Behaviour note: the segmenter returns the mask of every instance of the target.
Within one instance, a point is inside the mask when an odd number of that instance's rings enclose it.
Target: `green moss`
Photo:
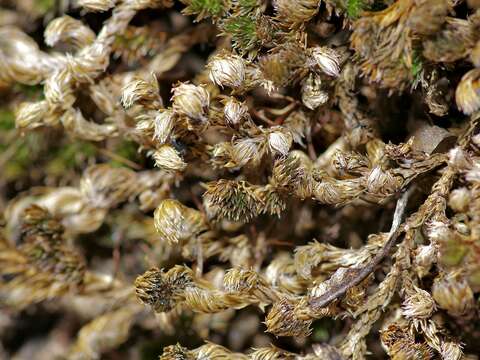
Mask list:
[[[183,0],[182,2],[188,5],[183,11],[184,14],[189,15],[197,15],[197,21],[207,17],[218,18],[228,9],[224,0]]]
[[[0,109],[0,130],[10,130],[14,128],[15,126],[15,117],[12,111],[11,111],[7,109]]]
[[[27,100],[31,101],[44,99],[43,85],[31,85],[19,84],[15,84],[13,87],[14,92],[16,92]]]
[[[423,64],[421,56],[416,52],[414,52],[413,57],[412,66],[411,70],[412,74],[415,79],[419,76],[423,68]]]
[[[354,19],[358,18],[360,14],[364,9],[365,5],[363,0],[347,0],[347,9],[346,7],[347,14],[349,18]]]
[[[202,12],[200,11],[205,11],[212,15],[219,15],[223,10],[223,0],[192,0],[192,1],[189,7],[194,11],[198,13]]]
[[[255,47],[258,41],[256,23],[255,18],[248,14],[247,15],[233,16],[229,18],[224,22],[223,27],[223,33],[228,34],[232,36],[232,40],[237,50],[243,53],[247,52]]]
[[[61,175],[65,170],[72,169],[79,165],[88,158],[96,155],[97,151],[94,145],[87,142],[78,141],[80,142],[70,143],[57,149],[52,156],[52,159],[48,162],[46,166],[49,173],[56,176]]]
[[[468,250],[467,246],[458,242],[453,240],[450,240],[445,243],[441,244],[440,255],[440,262],[447,267],[454,266],[458,265],[462,260],[466,254]]]
[[[37,0],[34,2],[37,10],[40,14],[45,14],[50,11],[54,9],[56,2],[56,0]]]

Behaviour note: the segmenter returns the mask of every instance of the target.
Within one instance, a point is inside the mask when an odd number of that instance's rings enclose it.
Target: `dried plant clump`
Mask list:
[[[421,0],[179,0],[87,0],[37,1],[19,0],[0,2],[0,247],[0,359],[76,359],[249,360],[478,359],[480,273],[480,7],[479,1]]]

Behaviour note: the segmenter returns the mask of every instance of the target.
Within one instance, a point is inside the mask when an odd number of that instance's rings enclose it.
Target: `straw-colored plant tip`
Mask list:
[[[245,121],[248,116],[248,107],[244,104],[232,97],[233,98],[229,98],[225,101],[224,108],[224,113],[225,123],[229,126],[233,128],[238,128],[244,120]]]
[[[116,0],[79,0],[78,5],[84,8],[89,11],[106,11],[110,9],[115,6]]]
[[[480,69],[473,69],[466,73],[461,80],[456,90],[456,101],[458,108],[466,114],[472,114],[480,108],[479,83]]]
[[[210,98],[210,94],[204,87],[186,83],[182,83],[172,89],[173,94],[172,98],[173,106],[173,111],[176,113],[187,116],[191,121],[193,125],[202,124],[208,122],[208,117],[207,117]]]
[[[0,358],[25,359],[259,360],[474,359],[478,353],[480,273],[480,1],[426,0],[112,0],[40,1],[3,1],[0,9]]]
[[[305,106],[311,110],[314,110],[328,101],[329,97],[327,92],[322,89],[322,83],[320,77],[316,75],[311,74],[304,83],[302,87],[302,101]]]
[[[276,16],[280,22],[284,22],[290,25],[300,24],[305,22],[311,19],[317,13],[318,9],[318,2],[314,0],[305,0],[294,3],[284,0],[276,0],[272,3],[276,12]]]
[[[162,169],[174,171],[181,171],[185,169],[187,165],[182,158],[178,153],[172,145],[164,144],[154,151],[152,156],[155,161],[155,165]]]
[[[307,62],[308,66],[315,70],[317,69],[326,74],[335,77],[339,76],[340,72],[340,54],[334,49],[326,47],[315,47],[309,49]]]
[[[227,86],[235,89],[241,86],[245,79],[246,68],[245,61],[239,56],[220,54],[211,59],[208,64],[210,80],[221,87]]]

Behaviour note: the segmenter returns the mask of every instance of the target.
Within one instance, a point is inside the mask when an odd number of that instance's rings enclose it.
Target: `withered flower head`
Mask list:
[[[459,212],[464,212],[467,210],[472,199],[472,195],[469,190],[465,187],[463,187],[452,190],[449,197],[449,205],[454,211]]]
[[[480,108],[480,69],[476,68],[471,70],[464,75],[457,87],[455,96],[458,108],[466,114],[472,114]]]
[[[287,299],[283,299],[278,302],[274,303],[266,318],[265,324],[267,327],[267,331],[279,336],[308,336],[311,332],[310,327],[312,320],[303,320],[299,318],[295,312],[295,305],[291,303]]]
[[[45,42],[48,46],[53,46],[60,42],[64,42],[73,46],[78,49],[82,48],[92,43],[95,38],[95,33],[80,21],[66,15],[49,22],[44,34]]]
[[[226,124],[232,128],[236,128],[240,126],[242,122],[248,115],[248,109],[247,105],[239,101],[232,97],[229,97],[224,104],[224,115]]]
[[[452,341],[446,341],[448,342],[443,342],[441,345],[441,354],[442,358],[452,360],[460,360],[464,358],[464,355],[462,349],[462,345],[456,342]]]
[[[191,351],[184,347],[179,344],[175,344],[177,345],[172,345],[168,346],[163,349],[163,353],[159,358],[159,360],[195,360],[196,358],[191,352]]]
[[[202,86],[198,86],[187,83],[181,83],[172,89],[173,94],[172,99],[173,104],[172,106],[175,113],[181,114],[186,116],[194,123],[192,125],[201,124],[208,122],[208,111],[210,100],[210,93]]]
[[[159,204],[154,213],[154,223],[158,233],[166,240],[171,243],[176,243],[184,241],[205,229],[206,225],[204,220],[200,212],[185,206],[178,201],[173,199],[165,199]]]
[[[162,105],[161,99],[159,95],[159,91],[158,82],[154,74],[147,80],[139,78],[132,81],[127,84],[123,89],[121,101],[122,105],[127,109],[131,107],[135,104],[140,104],[146,107],[158,107]]]
[[[187,165],[179,154],[174,147],[168,144],[163,144],[158,149],[153,152],[153,157],[155,161],[155,165],[163,169],[171,171],[183,171],[187,166]]]
[[[224,279],[224,286],[227,292],[247,292],[256,287],[260,280],[258,273],[252,270],[243,269],[239,268],[232,268],[225,274]]]
[[[153,268],[147,271],[142,275],[138,276],[135,281],[135,290],[137,298],[143,303],[152,307],[157,312],[167,312],[174,308],[182,297],[184,290],[193,282],[192,271],[181,266],[176,266],[165,273],[157,268]]]
[[[209,69],[209,75],[212,82],[221,87],[227,86],[233,88],[241,87],[245,79],[246,69],[245,61],[240,57],[235,55],[219,54],[209,61],[207,66]]]
[[[207,211],[210,217],[215,217],[226,218],[235,221],[248,221],[258,215],[261,203],[256,191],[255,187],[251,186],[244,182],[232,181],[223,179],[218,181],[208,183],[207,188],[203,196],[204,203]]]
[[[340,64],[341,58],[339,53],[335,49],[327,47],[322,47],[319,46],[308,49],[309,57],[306,64],[314,70],[318,69],[322,72],[330,76],[335,77],[340,76]]]
[[[383,345],[392,359],[398,360],[415,359],[423,359],[427,360],[432,358],[432,350],[424,343],[417,343],[404,327],[392,323],[385,331],[381,331],[381,340]]]
[[[162,144],[166,142],[169,138],[172,133],[174,126],[174,115],[172,110],[164,110],[158,112],[155,117],[154,122],[154,138],[158,140]]]
[[[403,304],[402,313],[406,318],[421,319],[425,319],[430,317],[435,310],[436,306],[434,301],[432,297],[428,292],[413,285],[412,290],[407,292],[407,295]]]
[[[48,118],[49,106],[47,101],[40,101],[32,103],[26,102],[19,105],[19,106],[16,110],[16,123],[17,127],[22,128],[28,128],[33,129],[42,126],[49,121],[44,121]],[[59,121],[53,118],[51,123],[56,123]]]
[[[453,316],[459,317],[468,316],[471,309],[475,306],[473,292],[465,278],[460,272],[452,272],[450,273],[440,275],[436,278],[432,287],[432,295],[439,307],[448,311]]]
[[[287,0],[275,0],[273,4],[278,20],[287,24],[293,25],[302,23],[307,21],[311,19],[317,13],[319,5],[317,1],[313,0],[303,0],[294,2]]]
[[[311,110],[314,110],[328,101],[329,97],[327,92],[322,89],[322,84],[321,79],[318,75],[310,74],[302,86],[302,101],[305,106]]]
[[[85,172],[81,180],[80,187],[81,191],[94,207],[108,208],[112,207],[128,199],[135,191],[135,176],[133,172],[126,168],[115,168],[105,164],[90,166]]]
[[[268,134],[268,144],[270,149],[273,153],[277,153],[284,156],[287,155],[292,143],[292,137],[290,133],[283,131],[273,131]]]

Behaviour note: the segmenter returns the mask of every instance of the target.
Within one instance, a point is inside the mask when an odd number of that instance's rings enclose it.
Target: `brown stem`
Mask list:
[[[412,191],[412,187],[405,191],[404,193],[398,201],[396,207],[391,228],[384,246],[380,252],[365,266],[359,269],[352,269],[352,271],[348,273],[344,281],[330,291],[327,292],[319,297],[311,299],[309,303],[314,311],[327,306],[333,301],[343,296],[348,290],[362,282],[369,274],[373,272],[376,268],[388,254],[398,238],[401,232],[400,226],[402,222],[402,220],[409,197]]]

